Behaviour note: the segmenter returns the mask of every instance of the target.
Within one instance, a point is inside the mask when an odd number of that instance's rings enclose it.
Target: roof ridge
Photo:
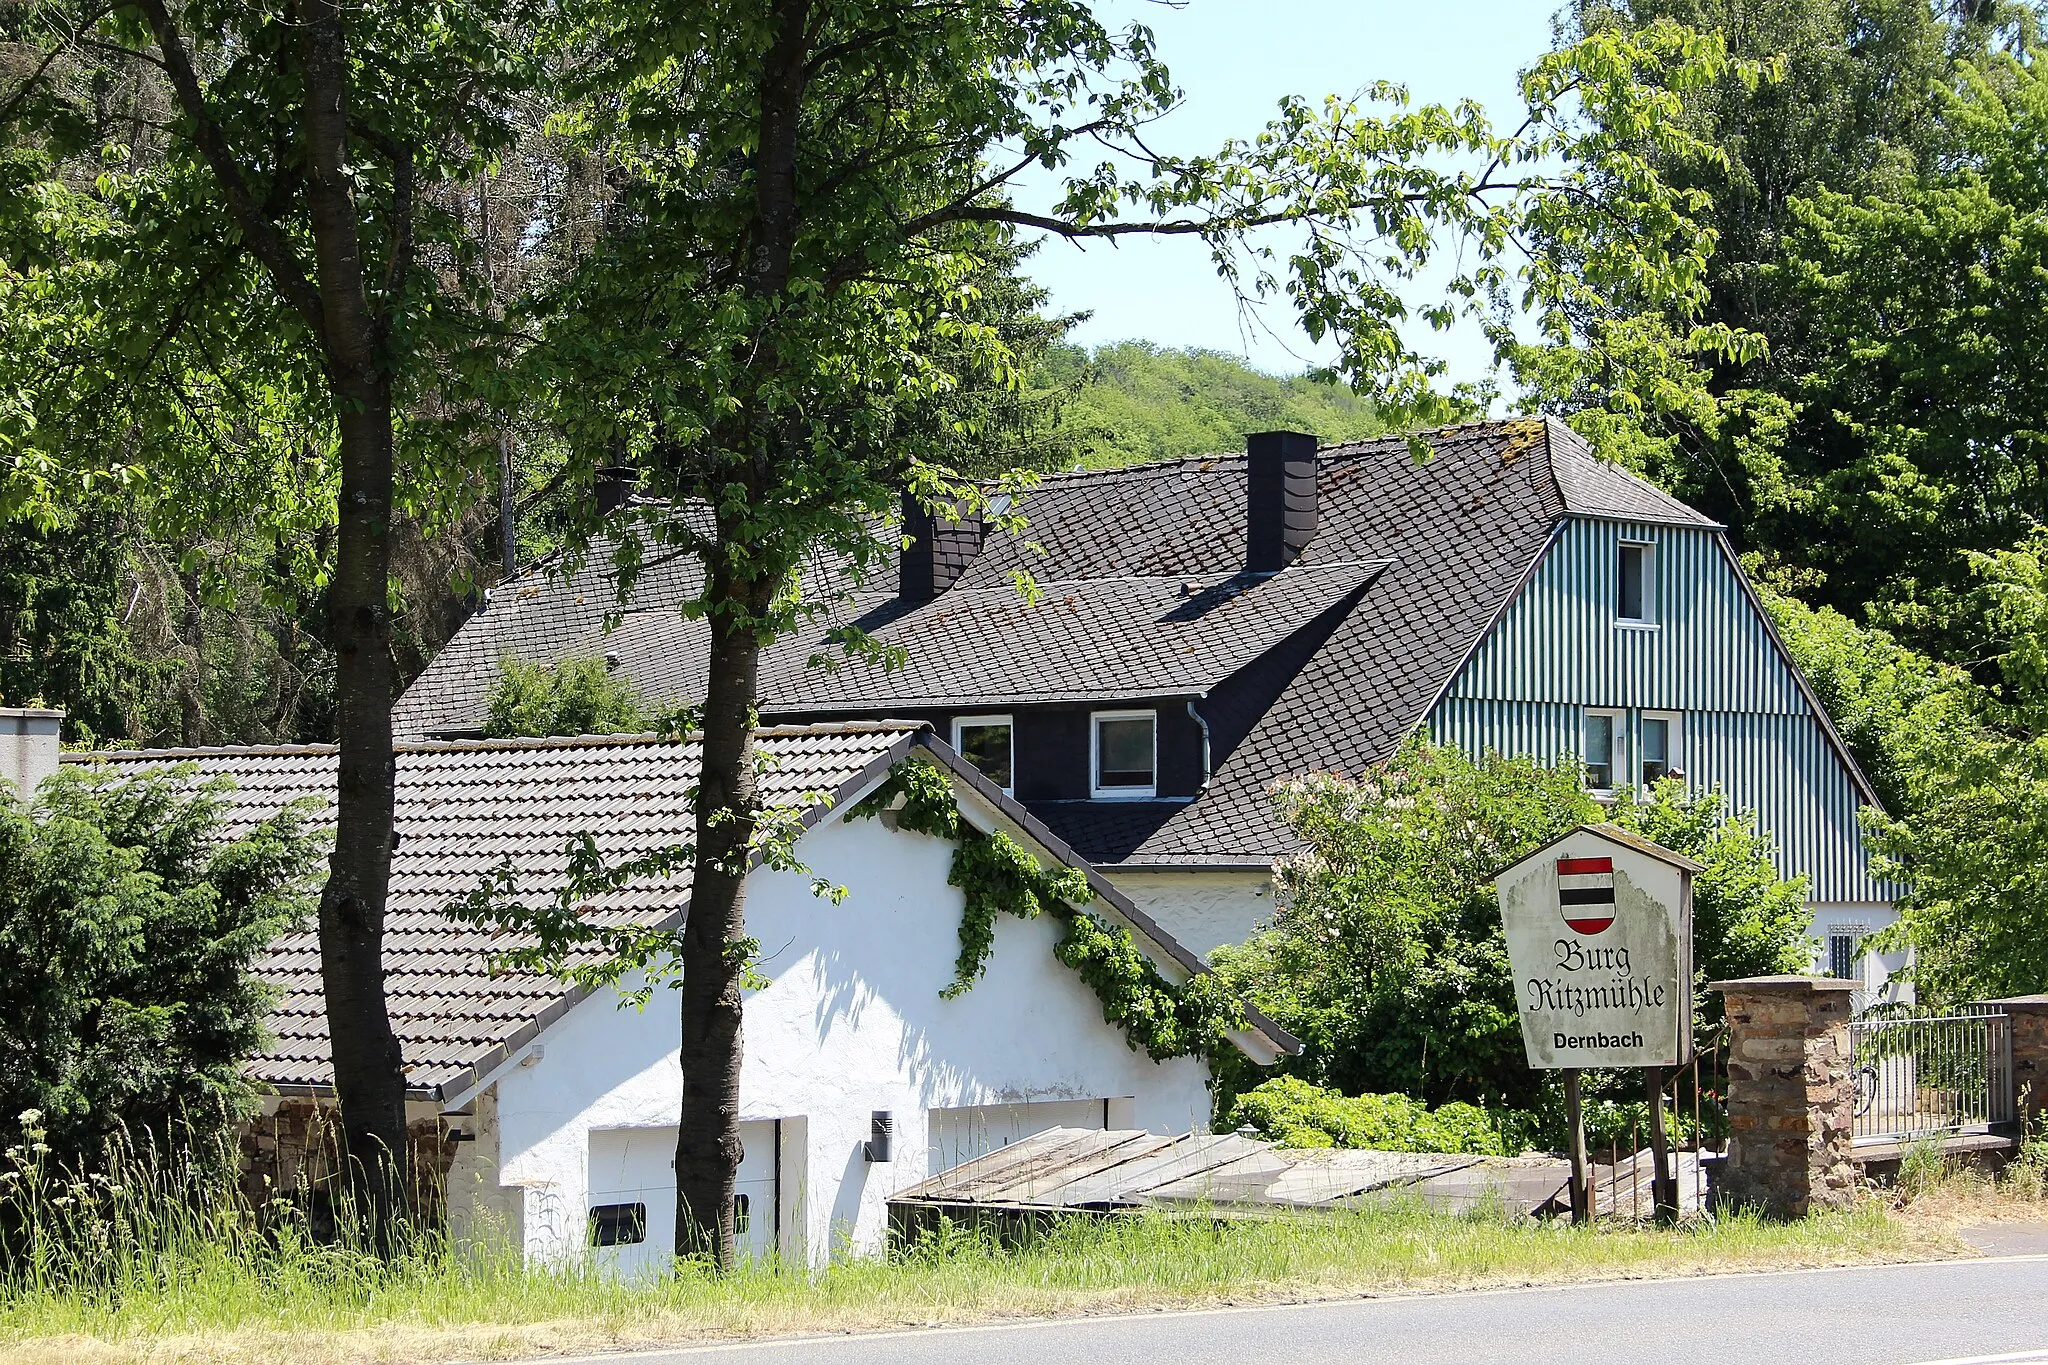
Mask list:
[[[410,754],[627,747],[702,743],[701,729],[671,735],[656,731],[605,734],[441,740],[398,740],[393,742],[393,753]],[[154,749],[147,748],[65,752],[61,757],[66,762],[113,761],[145,761],[155,763],[184,758],[325,756],[339,753],[337,743],[298,745],[215,746]],[[902,734],[929,728],[929,722],[907,719],[873,719],[762,726],[754,731],[755,740],[889,732]]]

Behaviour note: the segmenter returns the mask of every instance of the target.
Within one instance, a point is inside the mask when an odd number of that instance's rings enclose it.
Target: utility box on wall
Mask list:
[[[1625,1068],[1680,1065],[1691,1058],[1692,930],[1691,881],[1702,865],[1611,825],[1583,826],[1513,864],[1495,879],[1515,981],[1518,1009],[1530,1066],[1541,1069]]]

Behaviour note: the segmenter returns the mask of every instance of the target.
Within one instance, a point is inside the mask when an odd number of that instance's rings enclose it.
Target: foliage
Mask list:
[[[1777,78],[1751,83],[1725,76],[1679,93],[1682,125],[1725,155],[1702,160],[1648,148],[1644,154],[1670,183],[1704,194],[1699,217],[1716,232],[1704,307],[1689,320],[1635,307],[1588,325],[1635,328],[1645,349],[1638,372],[1665,375],[1665,387],[1618,398],[1585,370],[1540,374],[1540,398],[1681,497],[1727,523],[1756,570],[1779,586],[1860,620],[1889,622],[1916,648],[1962,662],[1978,658],[1969,630],[1967,552],[2010,548],[2048,508],[2037,450],[2043,196],[2038,154],[2045,105],[2034,6],[2014,3],[1927,4],[1927,0],[1799,0],[1763,7],[1722,0],[1576,0],[1561,38],[1681,21],[1724,34],[1734,57],[1775,63]],[[1699,357],[1680,343],[1686,329],[1725,328],[1748,339],[1719,357]]]
[[[257,1047],[268,994],[248,973],[273,938],[307,913],[308,880],[317,867],[318,841],[295,810],[284,812],[231,839],[222,838],[226,785],[170,770],[123,777],[97,768],[68,765],[40,786],[32,807],[0,799],[0,1018],[0,1138],[18,1141],[17,1115],[38,1110],[49,1144],[66,1164],[90,1161],[110,1132],[133,1136],[217,1133],[242,1113],[253,1094],[239,1067]]]
[[[1292,1075],[1272,1078],[1241,1096],[1220,1130],[1248,1125],[1285,1146],[1492,1155],[1519,1155],[1520,1146],[1508,1151],[1495,1117],[1476,1105],[1454,1101],[1432,1109],[1404,1094],[1367,1094],[1349,1097],[1324,1090]]]
[[[1084,464],[1098,467],[1239,450],[1247,432],[1282,429],[1313,433],[1329,443],[1380,435],[1386,430],[1370,400],[1325,379],[1267,376],[1234,355],[1215,351],[1170,349],[1140,340],[1085,349],[1070,345],[1055,346],[1036,372],[1046,381],[1071,391],[1058,419],[1064,442],[1078,449]]]
[[[108,508],[45,527],[0,519],[0,705],[56,705],[66,710],[69,737],[119,736],[129,732],[128,715],[143,705],[160,682],[162,667],[140,659],[122,623],[124,553],[120,538],[105,525]]]
[[[552,665],[524,663],[508,656],[500,660],[500,677],[490,696],[484,733],[491,738],[531,737],[628,733],[646,729],[650,718],[630,677],[614,673],[602,657],[567,657]]]
[[[1522,855],[1581,824],[1608,819],[1707,864],[1695,882],[1695,954],[1700,980],[1797,969],[1807,964],[1802,884],[1780,880],[1769,862],[1769,846],[1748,817],[1731,815],[1718,792],[1690,793],[1674,780],[1606,812],[1585,793],[1578,765],[1489,755],[1479,760],[1417,738],[1386,764],[1355,781],[1318,774],[1281,783],[1277,799],[1305,848],[1277,869],[1275,926],[1244,945],[1216,954],[1217,969],[1252,1003],[1305,1041],[1305,1053],[1283,1064],[1287,1073],[1345,1093],[1400,1092],[1434,1104],[1454,1099],[1531,1110],[1541,1107],[1543,1079],[1526,1066],[1511,972],[1493,886],[1494,875]]]

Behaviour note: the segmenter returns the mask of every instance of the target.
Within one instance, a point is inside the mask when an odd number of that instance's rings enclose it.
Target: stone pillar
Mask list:
[[[1854,1105],[1848,1026],[1853,982],[1829,977],[1773,976],[1713,983],[1709,988],[1722,994],[1730,1028],[1728,1102],[1731,1132],[1728,1154],[1714,1190],[1715,1207],[1730,1210],[1753,1206],[1772,1218],[1798,1218],[1819,1210],[1846,1207],[1853,1199],[1856,1171],[1850,1159]]]
[[[2048,1108],[2048,995],[2038,994],[1981,1002],[2001,1009],[2009,1016],[2011,1031],[2012,1079],[2016,1101],[2024,1100],[2024,1110],[2014,1109],[2032,1126]]]

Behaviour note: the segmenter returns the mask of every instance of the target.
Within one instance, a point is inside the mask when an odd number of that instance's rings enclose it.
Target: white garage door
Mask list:
[[[1108,1127],[1108,1103],[1102,1099],[1031,1102],[1014,1104],[929,1110],[929,1172],[936,1173],[1054,1127],[1101,1129]]]
[[[626,1275],[657,1273],[667,1267],[674,1247],[676,1190],[673,1163],[677,1132],[673,1127],[591,1131],[589,1138],[589,1235],[602,1265]],[[777,1153],[780,1124],[769,1121],[740,1124],[743,1153],[736,1184],[735,1212],[742,1254],[756,1259],[773,1254],[777,1243]]]

